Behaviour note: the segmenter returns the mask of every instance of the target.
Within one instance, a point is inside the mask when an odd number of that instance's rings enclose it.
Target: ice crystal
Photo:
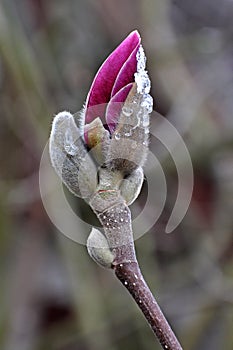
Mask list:
[[[141,107],[144,107],[148,113],[151,113],[153,109],[153,98],[150,96],[152,95],[146,94],[143,96],[143,100],[141,105],[143,106]]]
[[[137,71],[140,71],[145,70],[146,66],[146,58],[144,50],[141,44],[136,55],[137,63]]]
[[[134,75],[136,84],[137,84],[137,92],[141,94],[147,93],[145,94],[147,94],[150,92],[151,84],[147,71],[145,70],[146,66],[146,57],[143,49],[142,46],[140,46],[137,53],[136,57],[137,61],[137,71]]]
[[[148,74],[146,71],[142,71],[142,70],[136,73],[135,74],[135,81],[137,85],[137,92],[141,94],[146,93],[148,94],[150,92],[151,84]]]

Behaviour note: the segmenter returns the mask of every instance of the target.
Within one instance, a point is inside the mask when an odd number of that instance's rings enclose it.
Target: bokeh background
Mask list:
[[[140,31],[148,59],[147,65],[152,82],[152,94],[156,104],[155,109],[172,122],[185,140],[193,161],[195,180],[192,202],[184,220],[172,234],[165,234],[165,226],[171,212],[177,192],[177,176],[173,160],[158,141],[152,140],[151,149],[158,157],[165,171],[168,188],[166,205],[159,220],[151,230],[136,242],[139,261],[144,275],[185,349],[190,350],[233,350],[233,118],[233,2],[229,0],[120,0],[116,1],[104,0],[1,0],[0,5],[0,282],[0,348],[6,350],[78,350],[161,349],[134,302],[110,271],[102,270],[88,257],[85,246],[73,242],[57,231],[49,219],[41,202],[38,181],[38,172],[41,155],[48,138],[53,115],[65,108],[75,113],[82,107],[95,72],[106,57],[124,38],[130,31],[136,29]],[[81,200],[70,198],[80,216],[95,220]],[[133,210],[137,211],[144,206],[147,190],[146,181],[142,193]],[[157,121],[152,120],[152,131]],[[150,206],[151,214],[157,207]],[[80,225],[76,231],[84,230]],[[156,183],[154,193],[156,199]]]

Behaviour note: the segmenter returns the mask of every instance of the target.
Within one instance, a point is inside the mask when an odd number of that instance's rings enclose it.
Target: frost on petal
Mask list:
[[[148,94],[150,92],[151,84],[148,74],[145,70],[144,72],[141,72],[135,73],[135,81],[137,85],[137,92],[141,94],[145,93]]]
[[[129,93],[133,86],[133,83],[130,83],[117,92],[111,99],[108,105],[106,113],[106,121],[109,129],[111,133],[114,132],[120,116],[122,107]]]
[[[138,50],[136,55],[137,63],[137,70],[140,71],[145,70],[146,68],[146,58],[144,50],[142,46],[141,44]]]
[[[87,98],[87,102],[86,107],[88,107],[109,102],[111,95],[112,89],[118,74],[120,70],[135,48],[139,45],[140,41],[140,37],[138,31],[133,31],[112,53],[105,61],[100,68],[95,77],[91,87]],[[86,123],[93,121],[93,115],[89,115],[88,111],[87,109],[86,116]]]
[[[152,96],[148,94],[144,94],[143,97],[142,101],[141,106],[144,107],[146,113],[147,112],[149,115],[153,110],[153,100]]]
[[[146,70],[145,71],[146,63],[146,57],[143,49],[141,45],[136,55],[137,63],[137,71],[134,76],[135,76],[135,81],[137,85],[137,92],[141,94],[147,94],[150,92],[151,84],[150,79]]]

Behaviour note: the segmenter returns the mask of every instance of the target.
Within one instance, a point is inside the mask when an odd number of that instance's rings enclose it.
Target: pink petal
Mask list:
[[[91,106],[87,107],[89,108],[84,108],[86,109],[85,114],[85,124],[89,124],[95,119],[98,117],[102,120],[103,124],[105,123],[105,118],[104,118],[107,105],[106,103],[100,103],[102,104],[98,104]]]
[[[111,93],[111,97],[115,95],[121,88],[128,84],[132,82],[134,82],[134,74],[136,73],[137,69],[137,62],[136,55],[140,45],[140,42],[135,48],[120,70],[117,76]]]
[[[133,31],[112,53],[105,61],[100,68],[97,73],[92,84],[87,98],[87,102],[86,106],[88,107],[109,102],[111,95],[112,89],[119,72],[124,64],[131,54],[139,44],[141,39],[139,34],[137,31]],[[93,119],[93,115],[90,115],[87,111],[86,116],[86,123],[90,123]]]
[[[133,83],[130,83],[117,92],[111,99],[108,105],[106,113],[106,121],[111,134],[112,133],[113,133],[116,127],[116,125],[118,121],[122,107],[131,89],[132,89]]]

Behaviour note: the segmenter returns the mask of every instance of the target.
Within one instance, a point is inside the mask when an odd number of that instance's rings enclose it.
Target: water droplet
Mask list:
[[[74,147],[74,145],[66,145],[64,146],[65,150],[69,155],[74,156],[76,155],[78,151],[77,147]]]
[[[132,134],[132,130],[130,130],[126,132],[125,135],[127,137],[131,136]]]
[[[123,222],[125,220],[122,218],[120,218],[120,221]]]
[[[123,283],[126,285],[128,285],[128,282],[126,281]]]
[[[123,267],[123,264],[121,262],[120,267]]]
[[[168,345],[165,344],[164,348],[165,346],[165,349],[168,349]]]
[[[132,131],[136,129],[140,124],[140,118],[136,117],[135,120],[135,122],[132,126]]]
[[[133,286],[136,286],[136,283],[134,281]]]
[[[124,106],[122,109],[123,114],[127,117],[131,116],[133,112],[133,109],[127,106]]]
[[[74,156],[78,153],[78,147],[75,145],[74,140],[72,134],[70,130],[66,130],[65,134],[64,147],[65,150],[69,155]]]
[[[114,137],[115,137],[116,140],[120,140],[120,134],[118,133],[116,133]]]
[[[138,278],[137,274],[134,274],[135,278],[138,279]]]
[[[141,299],[140,301],[139,299],[139,303],[142,303]]]
[[[149,128],[145,128],[144,130],[145,134],[149,134]]]

